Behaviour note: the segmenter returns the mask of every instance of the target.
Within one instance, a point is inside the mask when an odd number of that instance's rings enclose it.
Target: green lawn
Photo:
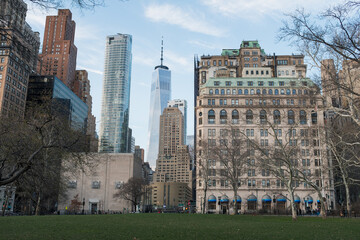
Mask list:
[[[297,222],[292,222],[290,217],[262,216],[244,216],[181,214],[129,214],[125,215],[93,215],[83,216],[79,215],[69,216],[48,216],[0,217],[0,239],[132,239],[218,239],[260,239],[264,240],[271,239],[347,239],[360,239],[360,219],[329,218],[325,220],[317,217],[300,217]]]

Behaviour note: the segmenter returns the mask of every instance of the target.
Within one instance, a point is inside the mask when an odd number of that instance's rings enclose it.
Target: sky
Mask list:
[[[136,143],[146,150],[147,140],[151,77],[155,66],[160,64],[160,52],[162,35],[164,40],[164,65],[168,66],[172,72],[172,99],[185,99],[188,103],[188,135],[193,135],[193,67],[194,55],[219,55],[222,49],[231,48],[239,48],[242,40],[258,40],[261,46],[267,54],[285,54],[298,53],[296,48],[289,46],[289,42],[277,42],[276,37],[278,31],[286,17],[285,13],[291,13],[297,8],[302,8],[314,14],[325,9],[331,5],[343,2],[339,0],[212,0],[169,0],[165,1],[157,0],[105,0],[105,5],[91,10],[80,10],[71,6],[63,6],[72,10],[73,19],[76,23],[75,44],[78,48],[77,61],[77,70],[86,69],[89,73],[89,77],[91,84],[91,94],[93,98],[93,113],[96,117],[97,130],[99,129],[101,118],[101,106],[104,63],[105,40],[106,36],[118,33],[130,34],[133,38],[132,55],[133,53],[132,66],[130,102],[130,120],[129,127],[132,128]],[[34,31],[39,31],[42,45],[46,15],[57,15],[57,10],[41,10],[38,6],[28,2],[27,21]]]

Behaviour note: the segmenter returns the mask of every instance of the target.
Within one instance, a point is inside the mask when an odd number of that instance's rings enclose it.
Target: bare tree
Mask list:
[[[146,182],[141,178],[135,178],[133,177],[128,180],[128,182],[123,184],[119,190],[118,193],[114,194],[114,197],[119,197],[132,203],[132,211],[136,210],[136,206],[140,203],[141,198],[145,192]]]
[[[56,9],[69,5],[82,9],[93,9],[96,7],[105,5],[104,4],[104,0],[26,0],[27,2],[32,3],[44,9],[48,9],[52,8]]]
[[[36,161],[40,161],[40,156],[47,151],[53,150],[59,152],[63,155],[75,153],[84,150],[85,136],[81,130],[74,130],[66,120],[59,116],[52,114],[50,105],[38,105],[31,113],[29,118],[23,119],[17,116],[11,117],[1,117],[0,126],[0,186],[8,184],[13,182],[34,166]],[[77,163],[81,166],[81,160]]]
[[[231,125],[227,125],[226,127],[220,130],[220,134],[219,138],[215,140],[219,142],[216,144],[212,144],[212,139],[209,140],[208,147],[209,156],[208,161],[215,161],[220,163],[220,167],[217,171],[220,176],[220,180],[225,182],[229,184],[233,190],[234,198],[234,214],[238,214],[238,202],[237,204],[238,189],[241,185],[241,179],[242,175],[244,175],[246,171],[255,167],[255,163],[253,163],[251,159],[250,160],[252,151],[251,146],[247,146],[247,142],[245,138],[240,133],[240,129],[236,128]],[[215,169],[208,171],[216,171]]]
[[[207,209],[206,208],[207,204],[206,204],[209,181],[211,181],[210,176],[213,173],[211,172],[214,167],[213,161],[208,157],[210,157],[209,152],[210,154],[208,143],[204,142],[201,138],[199,142],[197,163],[197,173],[198,179],[197,184],[199,184],[199,190],[200,186],[202,190],[204,195],[204,199],[202,203],[202,213],[205,214]]]

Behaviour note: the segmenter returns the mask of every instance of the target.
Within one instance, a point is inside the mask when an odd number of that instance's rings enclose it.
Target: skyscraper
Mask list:
[[[185,100],[179,99],[176,99],[168,101],[168,107],[177,107],[181,112],[183,116],[184,126],[183,130],[184,132],[184,142],[181,144],[186,144],[187,134],[187,101]]]
[[[106,41],[104,75],[103,86],[102,105],[100,131],[100,135],[99,152],[114,153],[124,153],[130,151],[128,141],[128,131],[130,94],[131,72],[131,67],[132,55],[131,51],[132,45],[132,36],[127,34],[121,34],[119,33],[116,35],[107,36]]]
[[[149,120],[148,133],[147,156],[147,160],[151,165],[155,165],[158,153],[159,145],[159,132],[160,116],[166,107],[168,102],[171,98],[171,72],[167,66],[163,65],[163,43],[162,41],[161,54],[161,64],[155,67],[152,77],[151,89],[150,100],[150,107]]]
[[[75,78],[76,61],[77,53],[77,49],[74,44],[75,30],[75,23],[72,19],[72,12],[68,9],[58,9],[58,16],[47,16],[46,19],[42,52],[39,56],[38,71],[41,75],[55,75],[68,87],[72,89]]]

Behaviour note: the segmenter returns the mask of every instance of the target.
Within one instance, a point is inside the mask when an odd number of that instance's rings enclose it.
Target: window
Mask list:
[[[282,130],[280,129],[274,129],[274,134],[279,137],[282,137]]]
[[[248,95],[249,92],[248,89],[245,89],[244,92],[245,95]]]
[[[248,86],[253,86],[253,81],[248,81]]]
[[[227,122],[227,113],[224,109],[220,111],[220,124],[226,124]]]
[[[216,136],[216,129],[208,129],[208,135],[209,137],[213,137]]]
[[[219,89],[215,89],[215,95],[218,95],[219,93]]]
[[[262,81],[258,81],[258,86],[264,86],[264,82]]]
[[[279,95],[279,90],[277,89],[275,89],[275,95]]]
[[[274,124],[281,124],[281,120],[280,111],[279,110],[275,110],[273,114],[274,114]]]
[[[284,84],[285,86],[284,81],[279,81],[279,86],[284,86]]]
[[[307,121],[306,112],[303,110],[300,111],[300,117],[299,115],[300,120],[300,124],[305,125],[303,124],[307,124]]]
[[[221,60],[217,61],[219,62],[219,66],[223,65],[222,64],[222,61]]]
[[[210,95],[214,94],[213,93],[213,89],[210,89],[209,92]]]
[[[239,89],[238,92],[239,95],[242,95],[242,89]]]
[[[280,65],[287,65],[288,63],[288,61],[286,60],[277,60],[277,64]]]
[[[273,90],[271,89],[269,89],[268,92],[269,95],[272,95],[273,94]]]
[[[213,66],[216,66],[216,60],[213,60]]]
[[[221,95],[225,95],[225,90],[223,89],[221,89]]]
[[[295,122],[295,116],[294,111],[290,110],[288,112],[288,124],[294,124]]]
[[[247,110],[246,115],[246,124],[252,124],[253,122],[253,112],[251,110]]]
[[[215,124],[215,114],[214,110],[209,110],[208,115],[208,124]]]
[[[235,124],[239,123],[239,112],[237,110],[233,110],[232,113],[232,123]]]
[[[263,95],[266,95],[266,89],[263,89],[262,92]]]
[[[92,188],[95,189],[100,189],[100,181],[93,181],[92,184]]]
[[[263,137],[267,137],[268,135],[268,130],[266,129],[260,129],[260,136]]]
[[[317,112],[313,111],[312,110],[311,116],[312,124],[317,124]]]
[[[243,84],[243,82],[241,81],[237,81],[237,86],[242,86]]]
[[[214,86],[219,86],[220,85],[220,81],[214,81]]]
[[[231,86],[231,81],[226,81],[225,84],[226,82],[226,86]]]
[[[267,120],[267,114],[265,110],[261,110],[260,113],[260,124],[266,124]]]

